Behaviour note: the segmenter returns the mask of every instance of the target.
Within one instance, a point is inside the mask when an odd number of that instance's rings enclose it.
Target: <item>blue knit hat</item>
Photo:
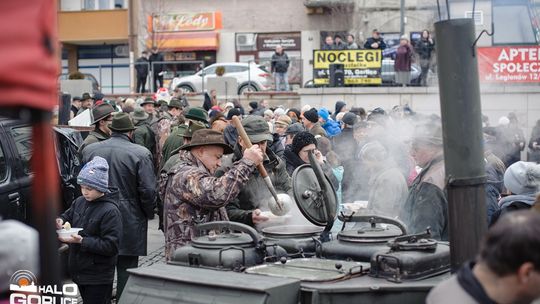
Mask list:
[[[80,172],[77,179],[77,183],[80,185],[84,185],[91,188],[103,193],[108,193],[108,180],[109,176],[108,174],[109,166],[107,162],[103,157],[95,156],[92,160],[85,165]]]
[[[328,109],[324,108],[321,108],[318,112],[319,118],[320,116],[323,120],[327,121],[330,115]]]

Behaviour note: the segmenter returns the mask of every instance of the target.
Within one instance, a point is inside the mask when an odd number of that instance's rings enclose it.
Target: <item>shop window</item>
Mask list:
[[[509,1],[505,0],[497,0],[493,2],[493,8],[492,6],[494,27],[493,44],[496,45],[519,44],[536,44],[537,40],[535,34],[535,30],[538,30],[532,25],[537,22],[531,15],[533,15],[532,8],[528,5],[528,1],[520,0]]]
[[[29,126],[23,127],[12,128],[11,131],[19,157],[23,166],[23,170],[26,174],[30,174],[32,172],[31,167],[32,145],[32,128]]]

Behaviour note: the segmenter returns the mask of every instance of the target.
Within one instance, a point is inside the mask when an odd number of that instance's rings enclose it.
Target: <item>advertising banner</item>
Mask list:
[[[314,74],[314,84],[329,84],[329,65],[335,63],[339,63],[344,64],[344,79],[345,85],[372,84],[382,84],[381,74],[382,60],[382,55],[380,50],[314,50],[313,60]]]
[[[540,47],[536,46],[510,46],[506,47],[488,47],[478,48],[478,60],[480,81],[486,83],[532,83],[540,81]]]
[[[207,31],[216,29],[216,14],[213,12],[205,12],[201,13],[185,13],[153,15],[153,21],[152,28],[154,32],[171,32],[194,31]]]

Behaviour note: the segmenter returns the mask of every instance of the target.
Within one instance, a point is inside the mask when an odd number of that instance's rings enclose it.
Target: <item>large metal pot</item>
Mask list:
[[[323,243],[317,248],[318,255],[325,258],[350,260],[362,262],[370,262],[372,255],[383,250],[387,249],[387,242],[395,238],[406,234],[406,230],[405,225],[398,220],[379,215],[358,215],[354,214],[350,216],[339,215],[339,217],[344,223],[344,228],[347,223],[355,223],[354,229],[343,230],[338,233],[337,239],[329,242]],[[380,224],[389,224],[389,226],[383,226]]]
[[[284,226],[275,226],[262,229],[262,233],[265,244],[270,245],[276,244],[286,250],[290,257],[307,257],[314,256],[316,251],[316,241],[320,236],[325,227],[304,225],[286,225]]]
[[[249,226],[239,223],[223,221],[219,221],[196,225],[196,233],[198,236],[193,238],[191,244],[182,247],[177,249],[169,263],[184,266],[217,268],[240,271],[247,267],[257,265],[262,263],[266,260],[277,260],[281,257],[286,255],[285,251],[277,246],[268,246],[264,244],[255,229]]]

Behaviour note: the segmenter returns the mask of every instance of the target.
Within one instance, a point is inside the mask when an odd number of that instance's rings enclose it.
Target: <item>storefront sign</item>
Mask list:
[[[314,72],[314,84],[329,84],[329,64],[338,63],[344,64],[344,79],[346,85],[367,84],[382,84],[381,74],[382,60],[382,55],[380,50],[315,50],[313,58]]]
[[[540,47],[536,46],[516,46],[514,47],[486,47],[477,49],[480,81],[491,83],[531,83],[540,82]]]
[[[199,31],[214,30],[216,27],[216,20],[214,12],[207,12],[203,13],[187,13],[171,14],[153,15],[153,32],[166,32]]]
[[[274,51],[277,45],[281,45],[285,50],[301,50],[301,32],[296,32],[294,33],[259,33],[257,36],[257,49],[260,51],[267,51],[269,50]]]

